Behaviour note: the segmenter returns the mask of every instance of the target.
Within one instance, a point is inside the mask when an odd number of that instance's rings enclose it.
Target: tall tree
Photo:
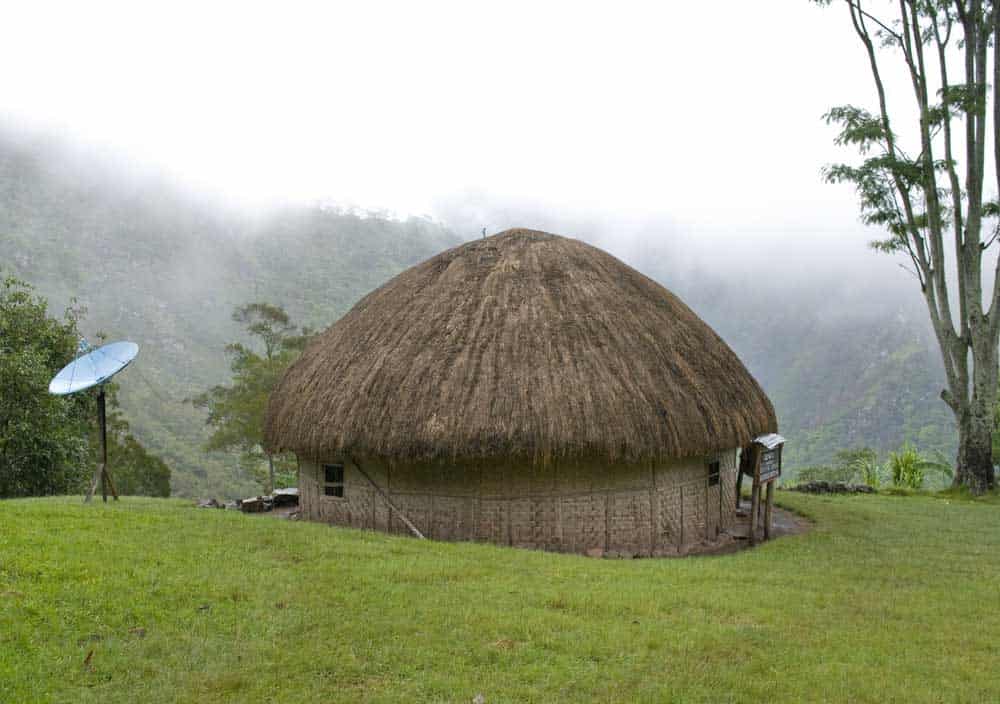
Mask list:
[[[288,365],[297,358],[312,333],[308,328],[296,329],[283,307],[257,302],[238,307],[232,315],[233,320],[242,324],[249,335],[258,341],[263,353],[241,343],[232,343],[226,346],[232,374],[231,386],[218,385],[192,399],[195,406],[209,410],[206,423],[214,428],[206,446],[209,451],[233,451],[238,453],[241,465],[260,482],[259,467],[266,462],[268,469],[266,485],[270,492],[275,488],[277,471],[287,475],[291,470],[289,457],[274,458],[263,450],[263,422],[270,393]]]
[[[1000,85],[1000,54],[995,49],[1000,36],[1000,18],[992,0],[898,0],[868,3],[863,0],[840,0],[866,55],[879,106],[873,112],[851,105],[832,108],[825,119],[840,126],[837,144],[857,147],[864,158],[860,165],[837,164],[825,170],[829,182],[850,182],[857,188],[863,222],[884,227],[889,237],[872,245],[882,252],[902,253],[910,259],[928,310],[944,364],[947,387],[940,394],[957,419],[960,440],[954,482],[978,493],[993,488],[992,436],[998,389],[998,337],[1000,333],[1000,259],[988,277],[983,269],[1000,234],[1000,203],[985,195],[987,142],[993,142],[992,168],[1000,190],[1000,100],[989,84]],[[884,79],[886,66],[904,72],[912,95],[912,113],[888,103]],[[910,147],[895,129],[895,117],[915,136]],[[812,0],[822,6],[838,0]]]

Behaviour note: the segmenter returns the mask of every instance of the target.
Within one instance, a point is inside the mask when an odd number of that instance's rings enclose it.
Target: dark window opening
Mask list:
[[[330,464],[328,465],[323,465],[324,479],[324,495],[334,497],[344,497],[344,468],[342,464]]]
[[[720,482],[720,461],[714,461],[708,464],[708,486],[717,486]]]

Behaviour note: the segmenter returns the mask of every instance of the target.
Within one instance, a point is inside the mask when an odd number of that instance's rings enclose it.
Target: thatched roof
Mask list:
[[[613,461],[688,456],[741,446],[757,435],[778,430],[773,405],[731,349],[675,295],[607,253],[582,242],[542,232],[517,229],[461,245],[410,268],[362,299],[353,309],[313,341],[285,375],[271,397],[265,427],[266,442],[271,450],[291,450],[312,458],[340,452],[395,459],[520,457],[537,461],[563,457],[602,457]]]

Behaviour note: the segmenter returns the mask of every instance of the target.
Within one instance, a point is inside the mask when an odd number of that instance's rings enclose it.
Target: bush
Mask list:
[[[794,477],[796,482],[805,482],[820,481],[845,483],[850,482],[852,478],[853,470],[843,467],[827,465],[818,465],[800,468],[796,473]]]
[[[861,480],[870,487],[877,488],[880,481],[881,468],[878,464],[875,451],[866,447],[840,451],[836,454],[834,464],[805,467],[799,470],[794,477],[799,482],[820,481],[843,483],[854,483]]]
[[[868,447],[839,451],[833,465],[804,467],[796,473],[795,479],[801,482],[818,481],[849,483],[861,483],[877,490],[888,477],[894,487],[910,489],[921,489],[932,475],[947,480],[954,474],[951,465],[940,451],[933,451],[930,457],[923,454],[907,441],[898,451],[891,452],[885,464],[879,463],[876,451]]]
[[[852,466],[856,474],[865,485],[877,490],[881,484],[883,472],[883,467],[878,461],[876,451],[866,448],[852,460]]]
[[[923,488],[928,473],[934,473],[946,479],[953,476],[953,471],[950,464],[941,452],[935,451],[932,457],[926,457],[907,441],[899,451],[890,453],[889,464],[893,485],[897,487],[915,489]]]
[[[923,460],[919,452],[909,443],[905,443],[901,450],[890,453],[889,465],[893,486],[915,489],[922,488],[924,481],[924,473],[921,465]]]
[[[0,497],[9,497],[73,493],[82,489],[88,474],[89,449],[87,439],[90,402],[81,395],[58,397],[48,394],[47,387],[52,376],[73,358],[78,342],[77,322],[79,311],[70,309],[62,320],[48,316],[47,303],[35,294],[28,284],[9,277],[0,281],[0,423]]]

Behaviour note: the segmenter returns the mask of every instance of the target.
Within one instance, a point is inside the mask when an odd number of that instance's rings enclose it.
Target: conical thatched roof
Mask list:
[[[271,450],[292,450],[303,456],[322,457],[339,451],[395,459],[523,457],[541,461],[560,457],[602,457],[612,460],[679,457],[742,446],[758,434],[778,430],[773,405],[731,349],[675,295],[605,252],[581,242],[546,233],[518,229],[455,247],[407,270],[367,296],[313,342],[287,372],[271,398],[264,431]]]

